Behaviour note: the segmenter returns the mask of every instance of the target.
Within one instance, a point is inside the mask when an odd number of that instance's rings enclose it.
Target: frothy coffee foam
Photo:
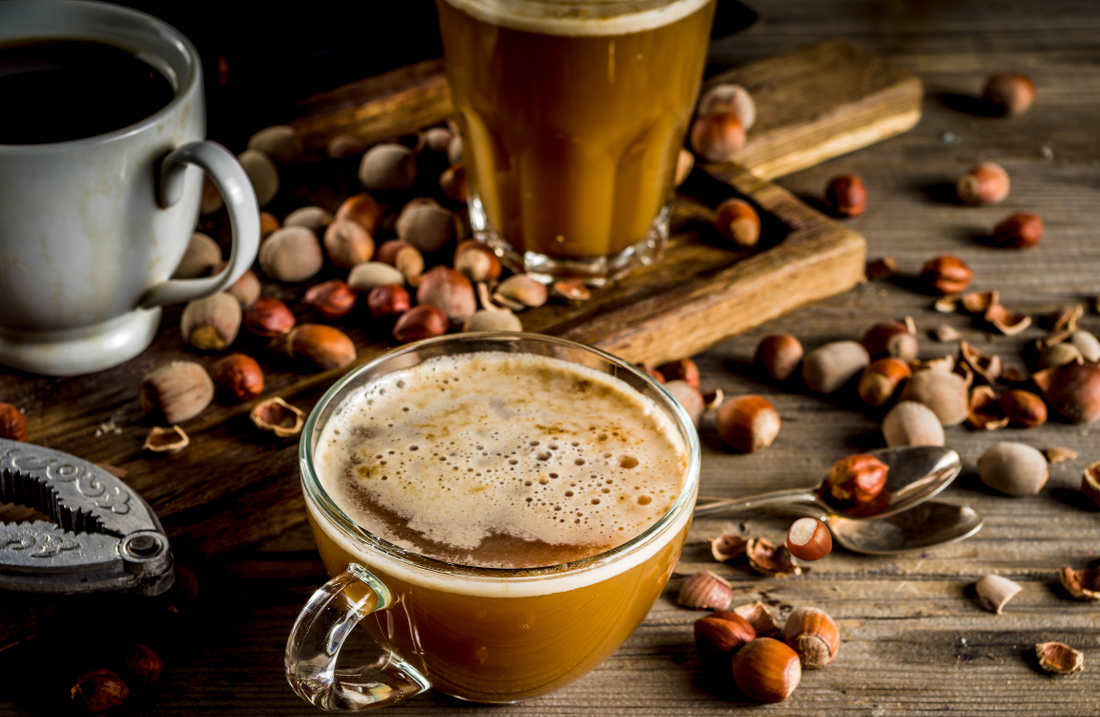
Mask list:
[[[533,567],[558,564],[597,554],[626,542],[659,520],[674,503],[684,483],[688,455],[669,419],[653,403],[615,379],[591,369],[551,358],[488,353],[439,358],[387,375],[349,394],[328,421],[315,452],[315,466],[324,488],[345,513],[365,529],[405,549],[447,561],[482,567]]]
[[[555,1],[509,0],[505,2],[480,0],[444,0],[454,7],[484,22],[526,32],[564,36],[609,36],[640,32],[664,26],[688,16],[712,0],[621,0],[617,2],[591,2],[583,3]]]

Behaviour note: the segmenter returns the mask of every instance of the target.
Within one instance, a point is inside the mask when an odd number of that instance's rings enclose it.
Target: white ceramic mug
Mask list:
[[[244,170],[224,147],[204,140],[205,114],[201,65],[197,51],[182,34],[155,18],[123,7],[91,2],[10,0],[0,3],[0,44],[56,39],[102,42],[128,51],[159,70],[171,83],[175,96],[166,106],[135,124],[93,137],[47,144],[0,145],[0,363],[38,374],[69,375],[89,373],[118,365],[143,351],[154,339],[163,306],[216,293],[240,277],[255,259],[259,238],[259,213],[255,194]],[[184,280],[170,280],[185,251],[198,218],[204,170],[223,194],[232,226],[233,244],[227,268],[216,276]]]

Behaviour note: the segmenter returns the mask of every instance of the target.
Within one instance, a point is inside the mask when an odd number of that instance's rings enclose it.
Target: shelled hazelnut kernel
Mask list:
[[[826,480],[826,488],[830,496],[838,501],[860,504],[868,503],[878,497],[885,487],[889,466],[871,455],[858,454],[842,458],[833,465]]]
[[[367,297],[367,304],[372,318],[379,319],[389,317],[400,316],[411,308],[411,298],[408,292],[403,286],[396,284],[383,284],[372,288]]]
[[[953,294],[960,293],[968,287],[973,279],[974,273],[964,261],[954,255],[941,255],[930,260],[922,266],[920,278],[928,287],[940,294]]]
[[[27,429],[25,416],[19,409],[10,404],[0,402],[0,438],[22,442],[26,440],[27,436]]]
[[[971,205],[991,204],[1000,203],[1008,196],[1010,189],[1010,182],[1007,172],[998,164],[991,162],[984,162],[973,167],[959,179],[956,186],[958,197],[963,203]]]
[[[333,279],[311,287],[304,296],[304,301],[311,306],[322,316],[329,319],[335,319],[345,316],[354,308],[357,298],[356,292],[345,282],[337,279]]]
[[[779,413],[770,402],[759,396],[743,396],[726,400],[718,410],[716,418],[717,429],[723,443],[743,453],[755,452],[770,445],[775,439],[780,429],[781,423]]]
[[[840,175],[830,180],[827,186],[825,194],[825,203],[838,215],[848,217],[858,216],[866,210],[867,192],[861,179],[855,175]]]
[[[224,357],[215,363],[211,370],[213,380],[224,393],[239,402],[246,402],[254,399],[262,393],[264,385],[263,373],[258,363],[252,357],[239,353],[235,353]]]
[[[243,312],[243,326],[247,331],[260,336],[270,338],[286,335],[296,324],[296,319],[285,303],[272,297],[261,296]]]
[[[1030,77],[1022,73],[1005,71],[995,74],[988,78],[983,90],[983,98],[990,102],[1006,115],[1011,116],[1022,114],[1029,109],[1035,98],[1035,86]]]
[[[1043,234],[1043,226],[1041,218],[1034,214],[1021,212],[1012,214],[996,226],[993,233],[993,243],[1000,247],[1013,248],[1029,248],[1035,246],[1041,241]]]
[[[400,342],[404,343],[445,335],[450,327],[450,321],[445,313],[436,306],[428,305],[421,305],[412,308],[400,316],[395,325],[393,331],[394,338]]]
[[[759,216],[755,209],[746,201],[735,198],[724,200],[716,209],[715,227],[721,235],[739,247],[745,248],[755,246],[759,241],[761,230],[761,224]]]
[[[287,352],[291,359],[301,357],[319,369],[324,370],[339,368],[350,364],[356,357],[355,345],[346,334],[331,326],[316,324],[303,324],[293,329],[287,336],[286,344]]]
[[[369,261],[373,256],[375,247],[373,239],[370,234],[358,223],[345,219],[332,221],[324,232],[323,243],[330,260],[334,266],[350,269],[358,264]]]

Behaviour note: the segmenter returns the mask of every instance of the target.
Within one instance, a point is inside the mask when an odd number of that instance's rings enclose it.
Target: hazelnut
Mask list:
[[[375,260],[395,267],[411,285],[416,286],[419,282],[425,266],[423,257],[419,249],[405,241],[397,240],[390,240],[381,245],[376,255]]]
[[[336,220],[330,224],[324,234],[323,243],[330,260],[335,266],[342,268],[351,268],[358,264],[369,261],[374,253],[374,242],[370,234],[358,224],[349,220]]]
[[[190,442],[189,436],[178,426],[168,427],[154,427],[148,435],[143,445],[143,450],[158,453],[176,454],[188,446]]]
[[[744,396],[731,399],[722,404],[717,413],[716,422],[719,435],[724,444],[744,453],[751,453],[771,445],[780,430],[781,423],[779,414],[772,404],[761,396]]]
[[[699,369],[694,361],[690,359],[681,359],[660,365],[657,370],[669,381],[680,380],[685,381],[698,390],[700,385]]]
[[[666,383],[665,377],[657,370],[644,363],[636,363],[635,366],[644,373],[659,383],[662,384]]]
[[[983,483],[997,491],[1012,496],[1036,495],[1046,482],[1049,474],[1047,461],[1040,451],[1023,443],[1003,442],[994,445],[986,450],[978,461],[979,475]]]
[[[409,310],[411,306],[411,298],[407,290],[399,284],[382,284],[371,289],[367,297],[367,304],[372,318],[380,319],[386,317],[399,316]]]
[[[250,413],[250,419],[255,426],[261,430],[273,433],[276,437],[283,438],[299,434],[303,427],[305,419],[305,412],[287,403],[281,397],[275,397],[261,402],[254,407]]]
[[[824,557],[832,551],[832,539],[828,528],[821,521],[814,518],[807,517],[796,520],[787,531],[786,546],[793,556],[799,559],[813,561]]]
[[[960,425],[969,416],[969,406],[966,382],[957,374],[931,370],[925,370],[916,372],[907,382],[901,393],[901,400],[917,401],[929,407],[936,415],[944,427]]]
[[[682,585],[678,594],[677,601],[680,605],[695,609],[725,610],[729,605],[732,594],[732,588],[729,582],[709,570],[702,570],[694,573],[686,579]]]
[[[20,410],[11,404],[0,402],[0,438],[22,442],[26,441],[27,435],[27,429],[25,416]]]
[[[757,701],[767,703],[778,703],[786,699],[799,684],[802,672],[799,656],[792,648],[782,642],[771,638],[762,637],[755,639],[744,646],[734,655],[732,662],[732,672],[736,685],[746,696]]]
[[[423,252],[430,253],[442,249],[456,235],[456,222],[455,215],[432,200],[418,202],[414,200],[404,207],[397,219],[395,227],[398,237],[408,242]]]
[[[882,358],[870,364],[862,373],[858,387],[859,396],[869,405],[876,407],[884,406],[890,400],[900,387],[912,374],[911,370],[908,364],[898,358]]]
[[[438,306],[453,323],[461,324],[471,317],[477,310],[477,301],[472,284],[464,275],[453,269],[441,265],[435,267],[424,275],[417,291],[417,304]]]
[[[258,258],[261,268],[267,276],[277,281],[292,283],[302,282],[317,274],[323,266],[324,260],[320,244],[313,232],[304,227],[285,227],[278,230],[262,243],[259,249]]]
[[[360,264],[352,268],[347,281],[348,285],[356,292],[368,292],[378,286],[390,284],[403,285],[405,281],[405,276],[395,268],[380,262],[374,261]]]
[[[723,611],[706,616],[695,621],[693,630],[697,649],[701,656],[705,656],[735,652],[743,646],[757,637],[755,631],[747,621],[735,613]]]
[[[447,148],[447,157],[450,164],[456,164],[464,160],[464,148],[462,139],[460,135],[456,133],[450,142]]]
[[[220,247],[211,237],[199,232],[194,232],[190,238],[188,246],[182,258],[173,275],[174,279],[187,279],[200,277],[210,274],[222,261],[222,253]]]
[[[214,395],[214,384],[206,370],[200,364],[189,361],[174,361],[158,367],[145,376],[139,388],[139,401],[144,412],[161,414],[169,424],[181,423],[198,415],[209,405]]]
[[[422,305],[413,308],[401,315],[394,326],[393,337],[401,343],[405,343],[445,335],[450,327],[450,321],[447,316],[440,308],[430,305]]]
[[[476,311],[465,323],[462,328],[463,332],[490,331],[511,331],[518,332],[523,330],[522,324],[519,318],[509,310],[483,310]]]
[[[826,667],[835,657],[840,645],[839,631],[835,622],[825,611],[812,607],[800,607],[793,610],[789,615],[783,631],[783,641],[798,654],[803,669],[820,669]]]
[[[464,164],[460,162],[449,167],[441,174],[439,181],[440,188],[445,196],[457,202],[466,203],[468,199],[468,194],[466,174]]]
[[[272,214],[262,210],[259,215],[260,221],[260,236],[261,242],[269,237],[273,233],[281,227],[279,220]]]
[[[149,647],[140,643],[136,643],[129,648],[124,660],[127,670],[143,684],[150,684],[157,681],[161,677],[163,666],[160,657]]]
[[[1072,333],[1069,340],[1077,348],[1084,360],[1093,363],[1100,362],[1100,341],[1092,334],[1083,330],[1077,330]]]
[[[1095,507],[1100,508],[1100,461],[1096,461],[1087,466],[1084,470],[1082,478],[1082,484],[1081,491]],[[1072,457],[1076,458],[1076,452]],[[1051,463],[1055,462],[1052,458]]]
[[[475,240],[467,240],[460,243],[456,249],[453,261],[455,269],[463,274],[472,282],[495,281],[501,274],[501,264],[499,259],[492,249]]]
[[[749,130],[754,125],[756,117],[756,106],[751,94],[741,85],[730,83],[725,83],[712,86],[704,92],[698,103],[697,116],[703,116],[731,112],[737,116],[745,132]]]
[[[284,336],[292,330],[296,324],[296,319],[288,307],[281,301],[272,297],[260,297],[250,306],[244,310],[243,321],[244,328],[251,333],[264,337],[270,338]]]
[[[307,206],[291,212],[285,219],[282,225],[287,227],[298,226],[307,228],[317,236],[321,236],[334,219],[333,215],[321,207],[313,206]],[[345,219],[342,221],[351,221]]]
[[[211,371],[215,384],[227,395],[239,402],[245,402],[253,400],[262,393],[264,386],[264,375],[259,365],[252,357],[239,353],[235,353],[222,358],[214,364]]]
[[[346,134],[342,134],[334,137],[329,141],[326,147],[326,154],[331,159],[342,159],[354,156],[362,155],[366,150],[366,144],[358,137]]]
[[[1003,606],[1022,590],[1019,584],[1000,576],[991,574],[983,576],[975,585],[975,590],[982,605],[986,609],[999,615],[1003,613]]]
[[[360,193],[347,198],[339,207],[335,216],[335,220],[350,220],[360,225],[370,234],[374,234],[383,215],[383,208],[372,196],[366,193]]]
[[[1100,418],[1100,368],[1090,363],[1079,364],[1071,363],[1057,369],[1051,377],[1049,386],[1046,391],[1046,399],[1050,407],[1073,422],[1091,422]]]
[[[725,534],[716,538],[711,541],[711,552],[715,560],[722,562],[738,559],[746,554],[748,541],[743,536],[735,534]]]
[[[840,341],[826,344],[806,355],[803,361],[802,376],[807,386],[813,391],[824,394],[834,393],[870,364],[870,358],[864,346],[854,341]]]
[[[1078,348],[1071,343],[1059,343],[1047,347],[1041,352],[1037,362],[1037,367],[1040,369],[1058,367],[1072,363],[1081,363],[1083,358]]]
[[[455,135],[450,129],[442,127],[432,127],[421,132],[424,140],[424,145],[426,149],[438,152],[446,152]]]
[[[256,195],[258,205],[263,208],[274,199],[278,192],[280,184],[278,170],[276,166],[269,156],[262,152],[254,149],[247,149],[236,157],[249,179]]]
[[[690,144],[694,152],[708,162],[718,162],[732,160],[736,153],[745,144],[745,131],[736,113],[732,112],[721,112],[715,114],[696,117],[690,129]]]
[[[752,625],[758,637],[778,635],[780,631],[778,622],[768,607],[761,600],[756,602],[739,606],[733,609],[734,613],[742,617]]]
[[[841,458],[832,466],[826,480],[825,489],[832,498],[841,502],[860,504],[868,503],[878,497],[885,488],[889,466],[872,456],[864,454],[858,454]]]
[[[1062,643],[1054,642],[1036,644],[1035,649],[1039,664],[1044,670],[1057,674],[1071,674],[1081,671],[1083,667],[1084,654]]]
[[[1026,427],[1033,427],[1041,425],[1046,422],[1048,413],[1046,405],[1039,396],[1028,391],[1016,389],[1005,390],[1000,397],[1000,406],[1006,417],[1013,423]]]
[[[994,290],[986,292],[972,292],[962,295],[960,300],[964,309],[968,312],[975,315],[984,316],[990,307],[999,303],[999,292]]]
[[[932,445],[943,446],[945,439],[943,427],[935,413],[921,402],[903,400],[896,404],[884,418],[882,426],[883,435],[888,446]]]
[[[334,327],[316,324],[304,324],[295,328],[288,334],[286,342],[287,352],[291,359],[302,357],[321,370],[341,368],[351,363],[356,358],[356,349],[350,338]]]
[[[1039,244],[1043,234],[1043,225],[1040,217],[1030,213],[1016,213],[1009,216],[995,227],[993,234],[993,243],[998,246],[1009,248],[1029,248]]]
[[[797,367],[803,356],[803,347],[797,338],[790,334],[783,333],[766,336],[762,339],[756,348],[754,360],[765,372],[777,381],[786,381]]]
[[[196,348],[206,351],[222,351],[235,340],[242,322],[242,310],[240,302],[234,297],[226,293],[218,293],[207,297],[190,301],[186,306],[181,317],[181,333],[185,342]]]
[[[923,265],[920,276],[921,281],[933,290],[941,294],[951,294],[963,292],[970,284],[973,278],[973,272],[966,263],[957,257],[950,255],[943,255],[934,258]]]
[[[896,260],[892,257],[885,257],[868,263],[866,267],[865,272],[867,279],[872,281],[889,279],[898,273],[899,266]]]
[[[548,292],[545,285],[525,274],[516,274],[505,280],[498,286],[494,296],[498,301],[501,297],[510,303],[510,307],[519,310],[526,308],[536,308],[545,304],[548,297]]]
[[[716,209],[715,227],[721,235],[739,247],[745,248],[755,246],[759,241],[761,230],[760,219],[755,209],[747,202],[740,199],[733,198],[723,201]]]
[[[122,706],[129,697],[129,689],[125,682],[114,671],[107,669],[97,669],[83,675],[77,679],[70,692],[71,699],[81,704],[86,711],[93,714],[101,714],[111,709]]]
[[[254,303],[260,295],[261,289],[261,285],[257,277],[253,271],[250,269],[245,271],[238,280],[225,289],[225,293],[235,297],[244,309]]]
[[[1010,190],[1010,181],[1006,171],[1000,165],[990,162],[984,162],[972,168],[958,180],[956,188],[959,199],[965,204],[973,205],[1001,203],[1008,195]]]
[[[1004,114],[1010,116],[1018,115],[1027,111],[1035,99],[1035,87],[1033,81],[1025,74],[1013,72],[1000,72],[988,78],[983,90],[983,98],[992,104]]]
[[[867,191],[861,179],[855,175],[840,175],[830,180],[827,186],[825,194],[825,202],[836,215],[847,217],[853,217],[861,214],[865,211],[867,199]]]
[[[209,176],[204,175],[200,207],[200,214],[204,216],[219,212],[224,206],[224,201],[219,190]]]
[[[1060,581],[1073,598],[1085,601],[1100,601],[1100,567],[1087,570],[1075,570],[1070,567],[1065,567],[1059,575]]]
[[[867,331],[861,342],[872,358],[895,357],[905,361],[911,361],[917,358],[919,348],[917,338],[904,323],[891,321],[877,324]]]
[[[690,174],[694,166],[694,155],[685,149],[680,149],[678,154],[674,177],[674,186],[679,187],[687,178]]]
[[[261,151],[279,164],[288,164],[296,162],[302,153],[302,145],[294,129],[286,125],[278,125],[261,129],[250,137],[247,144],[248,149]]]
[[[670,380],[663,386],[671,394],[684,409],[694,425],[697,429],[705,409],[705,402],[699,390],[686,381],[680,380]]]
[[[750,566],[759,573],[771,577],[783,578],[801,574],[801,568],[795,564],[794,560],[788,548],[784,545],[777,546],[762,538],[754,538],[749,540],[746,546],[746,553]]]
[[[355,306],[357,295],[348,284],[335,278],[312,287],[305,294],[304,301],[315,309],[319,314],[328,319],[336,319],[347,315]]]
[[[364,155],[359,168],[358,176],[363,186],[369,190],[405,190],[411,187],[416,177],[416,155],[415,151],[403,145],[394,143],[384,143],[370,148]]]

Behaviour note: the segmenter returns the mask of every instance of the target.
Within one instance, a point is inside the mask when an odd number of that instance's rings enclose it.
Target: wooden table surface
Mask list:
[[[943,497],[972,506],[987,519],[983,531],[963,543],[914,555],[876,559],[839,550],[797,577],[779,581],[711,561],[706,538],[733,530],[780,540],[790,518],[752,515],[696,521],[678,573],[709,567],[733,582],[735,604],[762,599],[783,612],[800,605],[821,607],[837,620],[843,640],[839,655],[826,670],[806,673],[798,690],[781,706],[751,707],[730,682],[706,675],[693,648],[692,623],[700,614],[675,605],[676,577],[635,635],[593,673],[551,696],[508,707],[477,707],[430,694],[393,708],[393,714],[703,714],[707,713],[910,715],[933,714],[1100,715],[1100,605],[1071,600],[1057,583],[1059,568],[1090,566],[1100,545],[1100,515],[1084,506],[1077,491],[1082,468],[1100,457],[1099,428],[1053,421],[1041,428],[981,433],[962,427],[948,429],[947,442],[964,456],[964,473]],[[715,69],[746,63],[831,37],[849,38],[918,75],[925,83],[924,117],[910,133],[779,180],[780,185],[814,202],[834,174],[853,172],[863,177],[870,194],[867,213],[844,224],[867,237],[870,258],[891,255],[908,274],[936,253],[956,253],[975,269],[975,289],[997,289],[1008,307],[1037,315],[1069,303],[1094,301],[1100,289],[1100,13],[1088,2],[1005,2],[847,3],[817,0],[756,1],[762,20],[745,32],[715,44],[710,55]],[[281,663],[286,636],[301,604],[326,577],[307,527],[299,526],[252,549],[194,566],[200,584],[197,601],[160,615],[136,609],[131,620],[107,623],[76,609],[37,640],[0,654],[0,715],[63,714],[73,661],[94,667],[103,635],[133,635],[159,649],[167,665],[161,682],[136,694],[125,714],[317,714],[288,688]],[[832,340],[858,338],[874,322],[911,315],[920,331],[922,358],[956,352],[956,344],[936,344],[925,331],[949,323],[975,345],[1021,366],[1020,349],[1043,332],[1035,327],[1014,338],[989,335],[964,316],[933,313],[930,299],[900,281],[869,283],[725,342],[697,357],[705,388],[765,395],[778,408],[784,423],[775,445],[755,455],[724,452],[710,420],[703,423],[703,494],[731,496],[813,483],[842,454],[882,446],[877,418],[846,398],[820,398],[761,381],[748,364],[757,341],[768,332],[785,331],[798,335],[808,349]],[[1004,498],[983,489],[973,469],[984,448],[1003,439],[1076,449],[1078,459],[1052,466],[1049,483],[1035,498]],[[1005,68],[1028,72],[1036,82],[1039,100],[1019,119],[989,118],[968,111],[986,75]],[[956,205],[949,187],[965,169],[983,159],[1000,162],[1012,177],[1012,194],[1002,206],[975,208]],[[1047,226],[1043,244],[1027,252],[993,249],[975,240],[1013,210],[1039,213]],[[1029,656],[1036,642],[1059,640],[1085,652],[1085,670],[1068,678],[1044,675]],[[1010,577],[1024,588],[1000,617],[980,608],[971,585],[987,572]],[[352,640],[344,665],[365,654],[366,644]],[[1090,310],[1082,327],[1100,334],[1100,318]]]

